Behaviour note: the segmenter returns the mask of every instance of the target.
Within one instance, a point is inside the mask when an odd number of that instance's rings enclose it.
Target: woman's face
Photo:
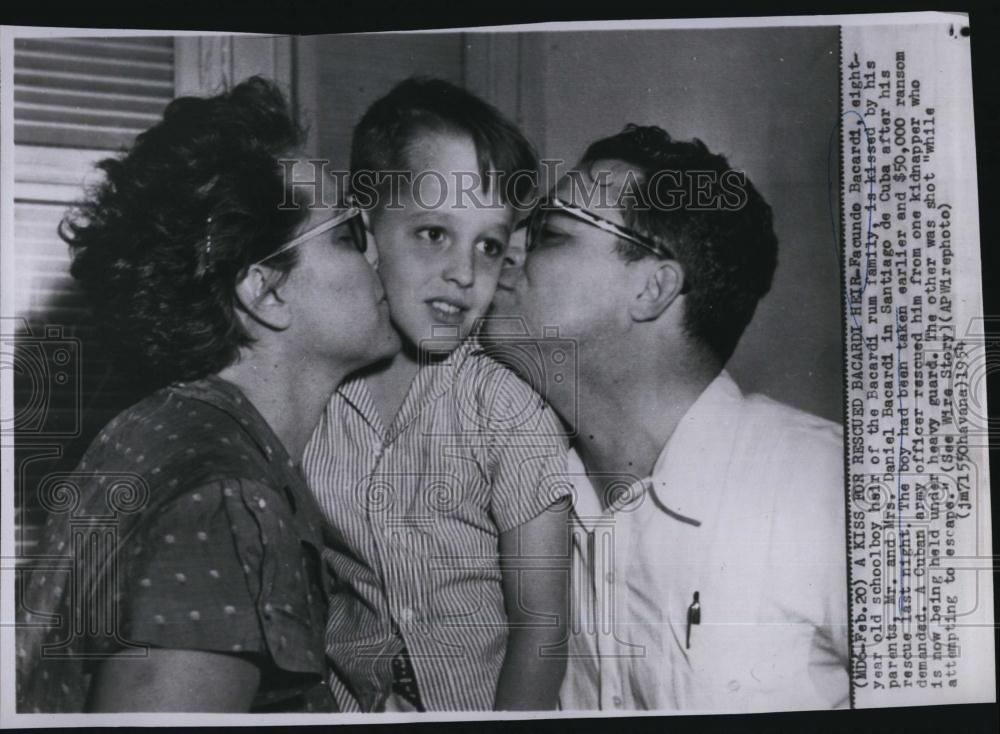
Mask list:
[[[389,320],[389,308],[380,279],[363,253],[358,250],[348,224],[345,223],[317,235],[299,246],[298,260],[279,290],[290,307],[292,337],[305,354],[313,354],[352,370],[396,354],[400,347],[399,339]],[[316,207],[298,230],[304,232],[337,215],[339,210]]]

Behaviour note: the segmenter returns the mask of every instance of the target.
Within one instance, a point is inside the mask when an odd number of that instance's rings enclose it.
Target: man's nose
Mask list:
[[[475,246],[471,243],[465,243],[459,246],[451,248],[450,252],[446,255],[447,261],[444,273],[445,279],[463,288],[471,287],[475,281]]]
[[[522,274],[526,258],[525,236],[523,230],[518,230],[511,237],[507,251],[504,255],[498,286],[512,289]]]
[[[503,261],[503,268],[522,268],[526,259],[526,228],[518,228],[511,236]]]

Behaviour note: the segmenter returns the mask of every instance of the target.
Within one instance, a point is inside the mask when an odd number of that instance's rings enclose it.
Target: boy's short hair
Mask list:
[[[350,166],[353,177],[371,175],[389,171],[410,171],[409,153],[417,135],[428,132],[464,134],[473,140],[478,156],[478,173],[484,191],[490,193],[493,181],[499,184],[496,194],[504,205],[530,205],[536,182],[537,156],[533,147],[516,126],[491,105],[465,89],[440,79],[413,77],[401,82],[370,106],[353,131]]]
[[[771,208],[743,172],[733,171],[725,157],[710,152],[701,140],[677,141],[660,127],[629,124],[620,133],[591,143],[580,162],[584,167],[602,160],[620,160],[634,167],[640,176],[634,200],[643,206],[627,206],[623,216],[629,226],[667,242],[681,263],[690,290],[685,302],[684,325],[687,333],[710,349],[724,364],[732,355],[761,298],[769,291],[777,261],[777,242]],[[655,188],[661,183],[699,181],[706,206],[690,196],[678,206],[657,205],[665,198]],[[618,252],[629,261],[650,256],[647,249],[622,241]],[[660,177],[670,173],[673,179]]]

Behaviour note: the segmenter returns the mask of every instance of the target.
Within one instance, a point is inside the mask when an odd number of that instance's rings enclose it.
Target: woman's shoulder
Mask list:
[[[251,418],[186,393],[171,386],[156,391],[120,413],[98,433],[79,465],[79,470],[86,473],[123,472],[139,475],[149,484],[159,484],[180,478],[187,486],[229,476],[257,479],[267,475],[269,453],[274,453],[276,448],[257,438],[251,430]]]

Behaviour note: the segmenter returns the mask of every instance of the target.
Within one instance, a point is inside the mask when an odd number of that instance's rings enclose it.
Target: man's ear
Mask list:
[[[250,266],[246,273],[236,285],[236,296],[242,311],[254,320],[274,330],[280,331],[288,328],[291,322],[290,308],[280,294],[280,287],[285,281],[281,273],[265,265],[255,264]]]
[[[684,272],[680,264],[675,260],[657,260],[653,270],[646,270],[644,280],[641,285],[641,289],[630,306],[629,313],[634,321],[649,321],[657,319],[680,294],[684,283]]]
[[[367,246],[364,256],[372,267],[377,268],[379,263],[379,254],[377,242],[375,238],[372,223],[372,219],[370,211],[366,209],[362,209],[361,214],[366,238]]]

